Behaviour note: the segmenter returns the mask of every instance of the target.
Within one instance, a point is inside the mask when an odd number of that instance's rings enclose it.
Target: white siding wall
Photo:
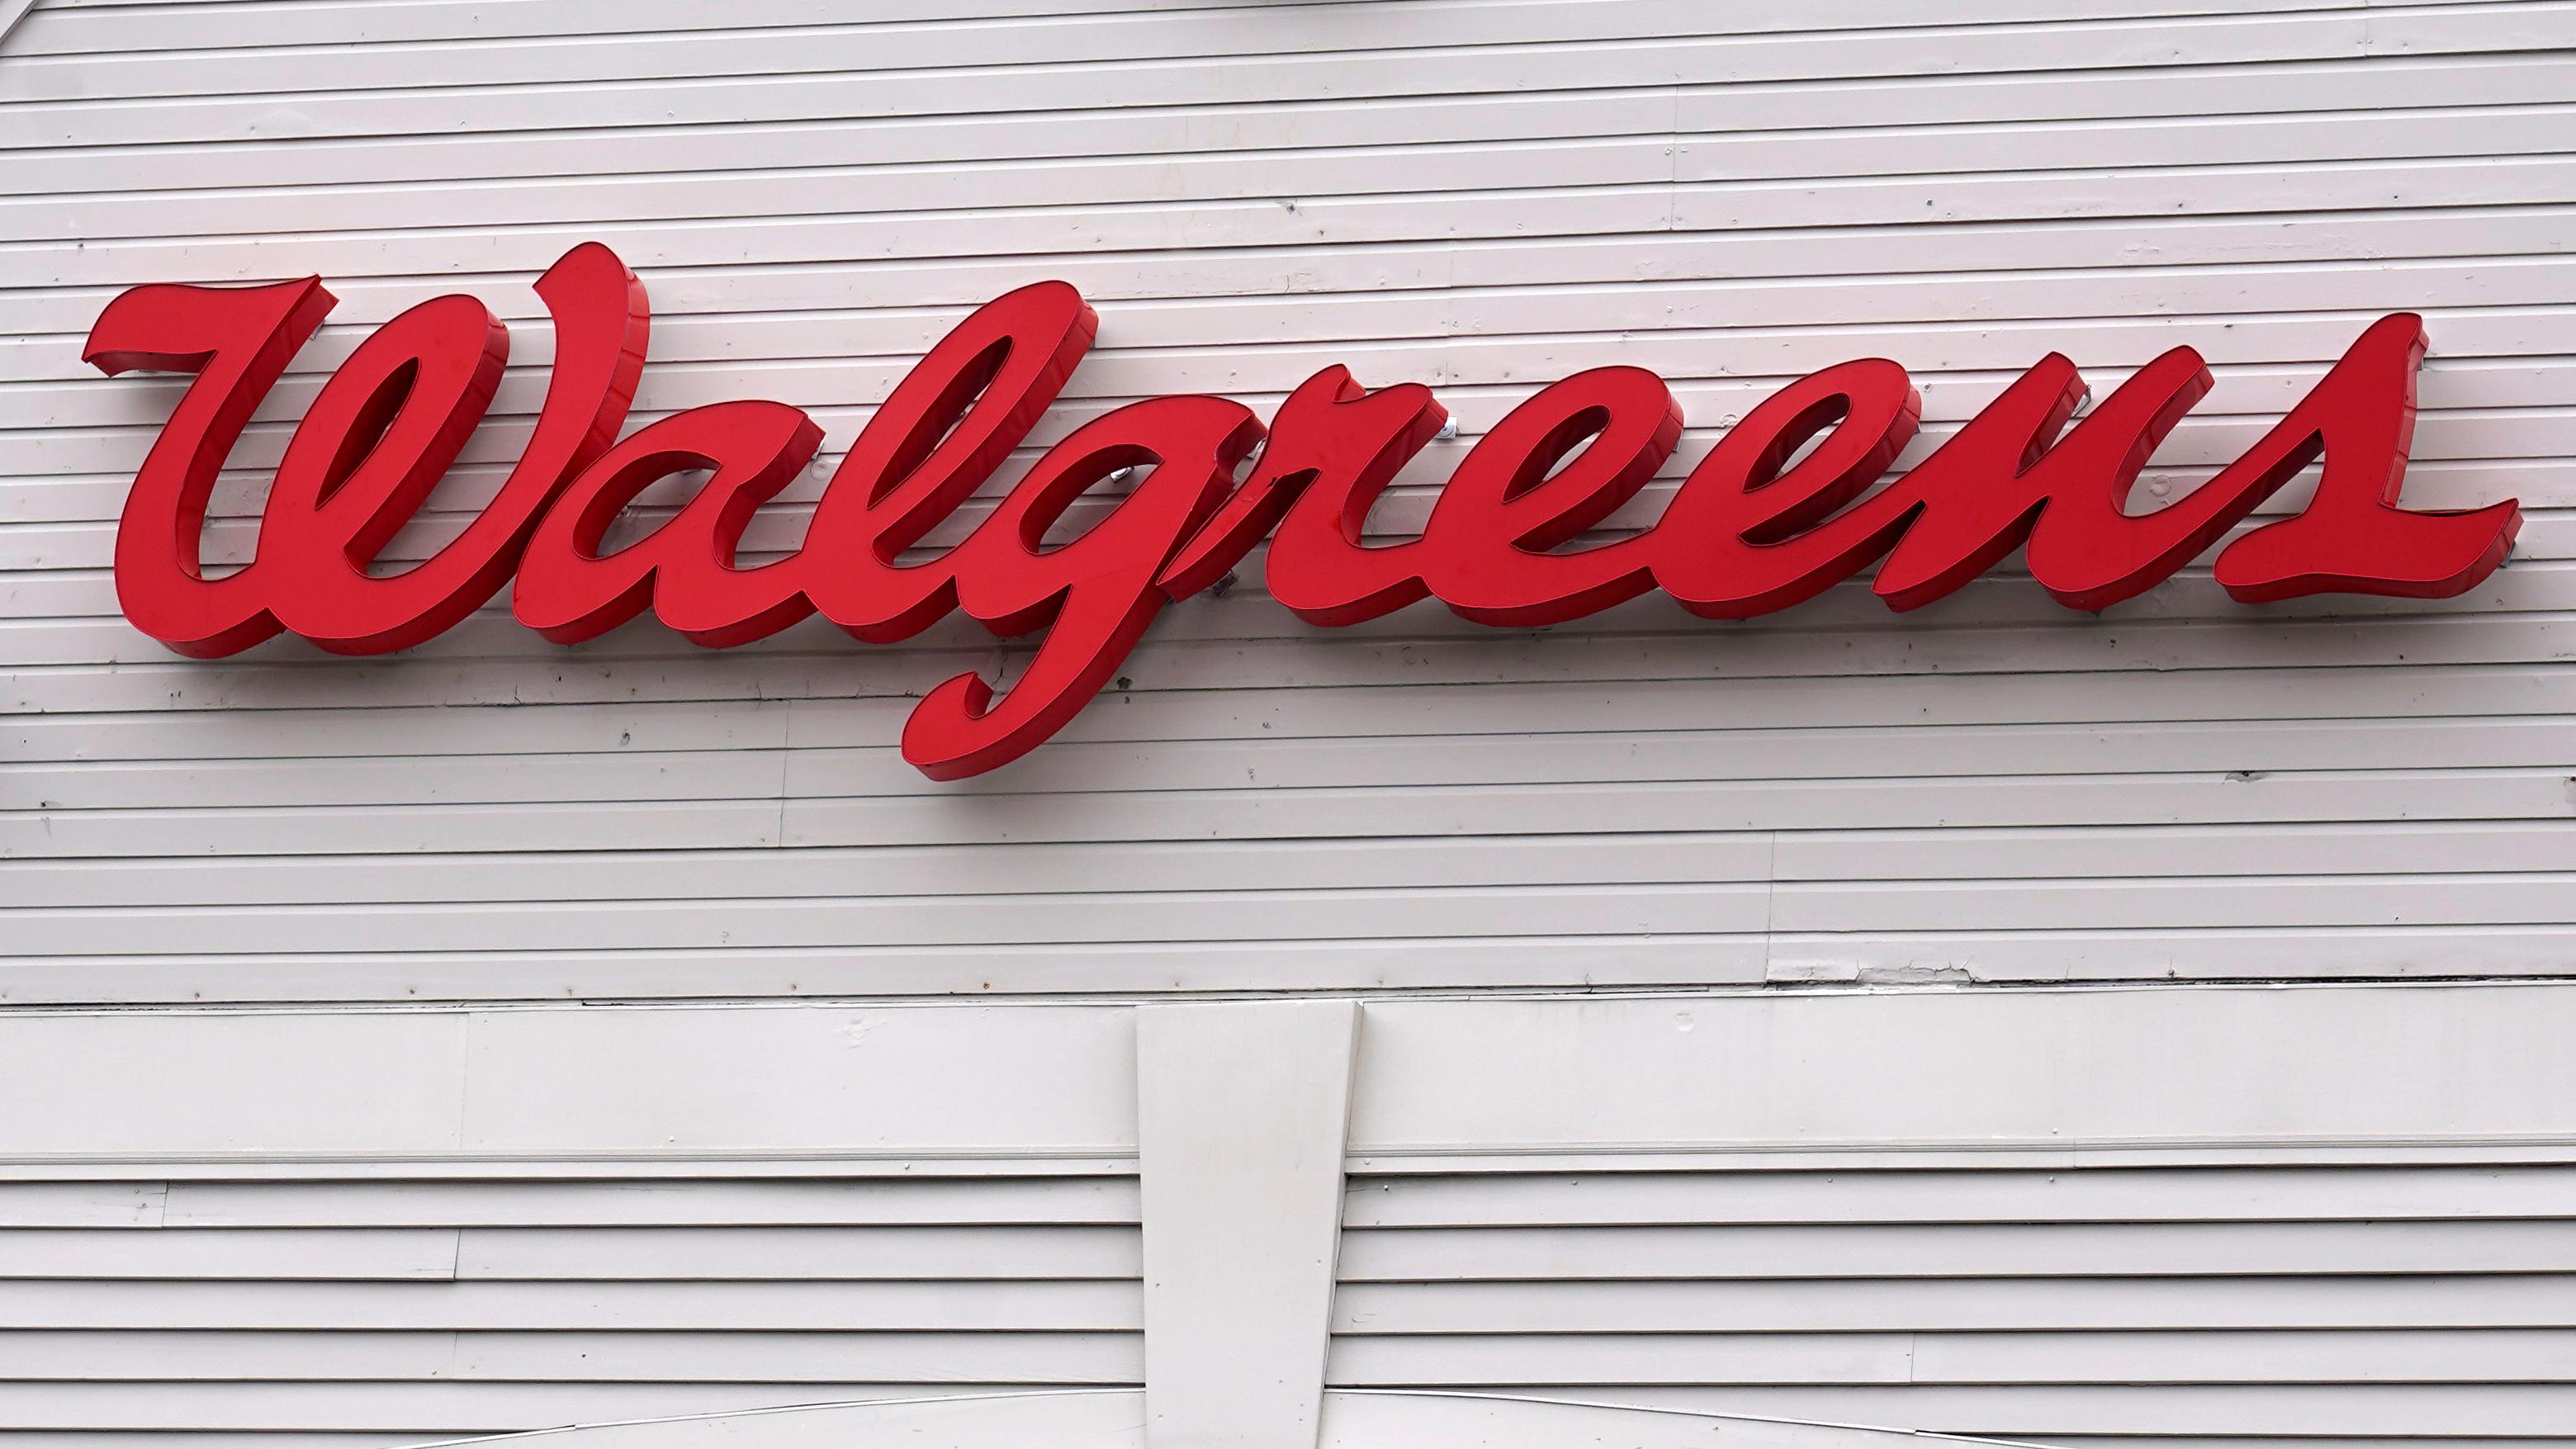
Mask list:
[[[763,1177],[734,1180],[261,1180],[252,1168],[212,1181],[0,1184],[0,1444],[33,1429],[100,1433],[357,1434],[387,1444],[569,1423],[1003,1386],[1142,1384],[1134,1177]]]
[[[1143,1335],[1178,1326],[1164,1357],[1287,1391],[1304,1384],[1502,1391],[2028,1438],[2083,1449],[2484,1449],[2576,1443],[2576,986],[2549,984],[1700,993],[1605,1000],[1402,1000],[1364,1006],[1352,1062],[1347,1005],[848,1007],[835,1005],[0,1012],[0,1395],[0,1449],[288,1449],[416,1442],[442,1434],[997,1386],[1156,1384]],[[1312,1312],[1311,1337],[1211,1366],[1210,1353]],[[1337,1012],[1298,1047],[1275,1015]],[[1233,1185],[1268,1194],[1226,1213],[1205,1197]]]
[[[786,1051],[715,1010],[374,1008],[390,1003],[1266,992],[2576,975],[2576,810],[2576,4],[2288,0],[1431,0],[1322,4],[1116,0],[40,1],[0,47],[0,1000],[41,1043],[0,1070],[0,1449],[293,1449],[957,1384],[1136,1384],[1142,1365],[1132,1060],[1112,1010],[925,1007],[943,1025],[882,1059],[877,1026]],[[450,536],[517,454],[552,345],[528,282],[569,244],[596,238],[644,275],[657,316],[638,418],[736,396],[807,406],[839,449],[918,350],[989,295],[1061,276],[1101,309],[1102,341],[1037,441],[1129,397],[1206,389],[1264,407],[1322,364],[1435,384],[1465,435],[1433,447],[1384,515],[1407,527],[1475,435],[1547,380],[1609,361],[1662,371],[1690,413],[1676,473],[1780,380],[1849,356],[1900,358],[1925,387],[1928,446],[2052,348],[2105,387],[2172,344],[2204,350],[2220,382],[2148,475],[2169,493],[2249,444],[2376,314],[2422,310],[2433,342],[2407,499],[2428,508],[2520,496],[2531,517],[2514,565],[2465,599],[2232,606],[2200,569],[2099,619],[2061,611],[2007,567],[1924,613],[1892,617],[1856,586],[1754,624],[1701,624],[1654,600],[1548,633],[1479,630],[1422,607],[1354,631],[1310,631],[1244,581],[1168,611],[1112,690],[1028,761],[958,786],[926,783],[896,757],[899,720],[938,678],[1026,657],[964,625],[877,650],[814,627],[715,655],[645,625],[566,651],[487,613],[409,656],[358,663],[285,642],[212,664],[173,658],[118,618],[107,563],[122,492],[181,384],[89,372],[78,339],[127,285],[323,274],[344,303],[248,435],[218,493],[215,552],[245,558],[266,470],[322,376],[384,317],[462,287],[513,322],[513,365],[493,417],[396,555]],[[2551,1025],[2568,986],[2420,988],[2370,1030],[2326,1009],[2210,1026],[2252,991],[1900,992],[1917,1015],[1786,1043],[1711,997],[1703,1037],[1748,1046],[1746,1077],[1696,1076],[1660,1014],[1592,1039],[1571,1002],[1494,1035],[1457,1003],[1367,1012],[1330,1373],[1337,1383],[1526,1388],[2086,1443],[2536,1446],[2576,1434],[2576,1100]],[[1997,1017],[1926,1057],[1938,1011],[2106,1001],[2089,1037]],[[2093,1048],[2130,1042],[2146,1064],[2061,1121],[2040,1110]],[[754,524],[756,544],[791,547],[820,474]],[[2200,1058],[2306,1064],[2346,1053],[2344,1076],[2228,1076]],[[210,1036],[194,1003],[361,1006],[246,1013]]]
[[[2576,1291],[2562,1214],[2576,1195],[2567,1165],[1944,1169],[1926,1165],[1879,1171],[1497,1173],[1357,1179],[1330,1377],[1345,1386],[1442,1385],[2076,1443],[2183,1436],[2396,1439],[2565,1434],[2576,1417],[2576,1339],[2566,1306]]]
[[[2096,1449],[2211,1449],[2258,1442],[2299,1449],[2576,1437],[2576,1181],[2568,1176],[2576,1076],[2550,1060],[2576,991],[2552,986],[1907,993],[1378,1006],[1366,1016],[1329,1376],[1347,1386],[1441,1386],[2007,1437]]]
[[[0,1445],[300,1446],[309,1434],[388,1444],[573,1423],[994,1387],[1142,1384],[1134,1034],[1126,1011],[1053,1008],[811,1009],[21,1012],[0,1017]],[[1047,1090],[1021,1090],[995,1078],[993,1060],[1009,1059]]]
[[[0,823],[7,1000],[389,998],[1761,981],[1923,969],[1998,979],[2557,971],[2574,915],[2568,608],[2576,602],[2576,370],[2566,363],[2576,237],[2576,6],[2245,0],[1840,0],[1791,8],[1668,0],[1580,3],[888,5],[618,3],[316,4],[39,4],[0,54],[0,659],[7,667]],[[435,291],[468,287],[522,324],[498,411],[401,553],[452,531],[522,440],[550,341],[527,284],[563,247],[609,241],[647,278],[659,312],[641,414],[742,395],[807,405],[841,446],[893,376],[967,305],[1031,278],[1071,278],[1101,307],[1103,342],[1042,438],[1124,396],[1215,389],[1263,406],[1323,362],[1436,384],[1469,436],[1434,448],[1394,514],[1409,521],[1473,435],[1545,380],[1614,359],[1666,372],[1692,420],[1677,469],[1779,378],[1875,351],[1918,371],[1935,437],[2052,347],[2091,367],[2098,387],[2175,342],[2203,348],[2222,380],[2159,459],[2157,486],[2233,456],[2378,312],[2424,309],[2435,345],[2409,498],[2427,506],[2521,496],[2533,513],[2517,563],[2464,600],[2235,607],[2199,571],[2101,619],[2067,613],[2008,576],[1901,619],[1853,588],[1754,625],[1705,625],[1652,600],[1552,634],[1478,630],[1421,607],[1359,631],[1313,632],[1247,586],[1171,609],[1114,690],[1030,761],[965,786],[923,782],[893,748],[909,695],[964,665],[1008,668],[1018,652],[961,623],[906,649],[865,649],[812,624],[759,648],[707,656],[647,624],[566,652],[489,613],[409,657],[342,662],[287,641],[217,664],[178,661],[117,618],[106,566],[122,489],[181,384],[88,373],[76,340],[122,286],[323,272],[346,303],[239,452],[214,532],[234,558],[286,425],[367,325]],[[814,478],[754,538],[791,543]]]

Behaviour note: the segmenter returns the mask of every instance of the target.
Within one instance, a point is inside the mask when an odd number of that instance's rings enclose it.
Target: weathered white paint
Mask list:
[[[1137,1013],[1140,1202],[1146,1219],[1143,1269],[1148,1449],[1316,1449],[1342,1210],[1343,1170],[1359,1008],[1353,1001],[1148,1006]]]

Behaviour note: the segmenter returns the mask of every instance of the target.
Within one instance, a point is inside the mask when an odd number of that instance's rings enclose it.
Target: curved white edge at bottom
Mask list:
[[[1146,1415],[1142,1389],[1065,1389],[952,1395],[794,1406],[719,1414],[557,1428],[441,1443],[496,1444],[543,1439],[545,1449],[860,1449],[897,1442],[908,1449],[1144,1449]],[[1723,1435],[1723,1449],[1889,1449],[1898,1442],[2007,1443],[1908,1430],[1700,1413],[1686,1410],[1448,1391],[1334,1390],[1326,1392],[1319,1449],[1552,1449],[1595,1442],[1612,1431],[1624,1449],[1710,1449],[1712,1430]]]

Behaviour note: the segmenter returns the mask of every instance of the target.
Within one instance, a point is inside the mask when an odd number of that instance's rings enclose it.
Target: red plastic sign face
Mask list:
[[[752,514],[810,463],[823,434],[801,410],[760,400],[696,406],[622,438],[649,332],[643,284],[595,242],[568,252],[536,282],[557,334],[549,385],[527,446],[495,497],[456,539],[411,569],[377,574],[374,557],[421,505],[489,407],[508,351],[507,331],[478,301],[455,295],[420,304],[379,329],[333,374],[294,433],[269,492],[253,563],[210,579],[199,559],[206,498],[244,424],[334,303],[317,279],[254,287],[143,286],[115,298],[93,327],[84,356],[103,370],[196,374],[137,475],[119,526],[114,574],[125,615],[180,654],[218,658],[287,631],[338,653],[378,654],[415,646],[463,620],[513,578],[513,614],[559,643],[592,638],[643,613],[711,648],[748,643],[816,612],[864,642],[899,641],[960,610],[1004,636],[1043,636],[1023,675],[1000,695],[971,672],[931,690],[903,728],[904,757],[934,779],[964,778],[1010,762],[1059,730],[1113,675],[1164,605],[1216,583],[1266,537],[1269,591],[1310,623],[1347,626],[1432,597],[1473,621],[1518,627],[1563,623],[1659,588],[1699,616],[1740,619],[1792,606],[1880,561],[1872,588],[1896,610],[1937,600],[2020,547],[2038,584],[2069,607],[2100,610],[2169,578],[2320,457],[2323,475],[2303,512],[2243,533],[2217,555],[2216,579],[2240,601],[2330,592],[2445,598],[2474,587],[2504,562],[2521,519],[2516,502],[2444,513],[2400,506],[2425,332],[2413,313],[2381,318],[2248,453],[2167,507],[2132,514],[2128,495],[2151,453],[2213,381],[2189,347],[2157,357],[2076,422],[2086,391],[2071,361],[2052,353],[1903,476],[1877,487],[1918,427],[1920,399],[1902,367],[1876,358],[1837,365],[1790,383],[1720,439],[1646,533],[1580,550],[1561,548],[1635,496],[1674,453],[1683,416],[1661,379],[1636,367],[1598,367],[1542,389],[1485,433],[1456,468],[1417,539],[1368,545],[1361,528],[1378,496],[1446,421],[1426,387],[1363,388],[1337,365],[1299,386],[1265,426],[1243,405],[1207,395],[1152,398],[1102,415],[1050,448],[960,544],[932,556],[905,558],[1022,444],[1091,345],[1098,319],[1070,285],[1040,282],[992,301],[956,325],[878,406],[826,488],[796,554],[746,566],[738,545]],[[609,523],[649,483],[694,469],[713,474],[689,503],[642,541],[602,554]],[[1073,502],[1124,468],[1143,477],[1072,543],[1043,541]]]

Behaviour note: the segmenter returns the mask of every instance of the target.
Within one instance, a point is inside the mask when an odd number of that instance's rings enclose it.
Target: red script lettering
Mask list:
[[[935,779],[965,778],[1006,764],[1055,734],[1106,684],[1165,606],[1217,583],[1266,538],[1269,591],[1308,622],[1343,627],[1431,598],[1474,621],[1516,628],[1564,623],[1659,588],[1699,616],[1740,619],[1796,605],[1879,561],[1871,588],[1896,610],[1933,603],[2020,548],[2038,585],[2066,606],[2096,611],[2152,588],[2230,534],[2291,479],[2322,460],[2314,496],[2299,513],[2237,534],[2216,556],[2216,581],[2247,603],[2331,592],[2442,599],[2472,589],[2504,562],[2521,519],[2516,502],[2439,512],[2400,505],[2426,334],[2413,313],[2378,320],[2250,451],[2171,503],[2133,513],[2130,492],[2154,451],[2213,383],[2201,355],[2180,347],[2142,367],[2079,421],[2086,385],[2063,355],[2045,357],[1894,482],[1879,486],[1918,430],[1921,402],[1903,367],[1880,358],[1837,364],[1782,387],[1718,440],[1648,530],[1613,542],[1567,547],[1638,495],[1674,454],[1684,416],[1662,380],[1634,366],[1597,367],[1542,389],[1493,425],[1460,461],[1416,539],[1368,542],[1369,514],[1448,416],[1418,383],[1370,391],[1336,365],[1296,388],[1265,427],[1241,404],[1207,395],[1146,399],[1098,417],[1049,448],[956,545],[923,557],[922,540],[977,493],[1059,396],[1095,336],[1098,318],[1070,285],[1042,282],[999,297],[959,322],[878,406],[824,491],[799,549],[757,564],[738,557],[745,527],[821,448],[822,430],[799,409],[764,400],[704,404],[620,437],[644,366],[649,314],[643,285],[604,245],[572,249],[535,283],[556,332],[551,377],[527,444],[498,491],[458,536],[423,562],[386,570],[377,556],[427,499],[489,407],[509,351],[507,329],[471,297],[429,300],[376,329],[330,377],[292,435],[269,490],[252,563],[210,578],[200,547],[209,494],[246,423],[335,303],[318,278],[253,287],[138,286],[108,304],[83,353],[99,369],[196,374],[138,470],[119,524],[114,579],[128,619],[181,654],[212,659],[289,631],[336,653],[375,655],[422,644],[483,606],[511,579],[513,614],[551,640],[576,644],[650,612],[709,648],[750,643],[817,611],[862,642],[899,641],[958,611],[1004,636],[1041,635],[1024,673],[1003,692],[969,672],[931,689],[901,732],[904,758]],[[712,476],[645,538],[602,552],[612,522],[651,483],[698,469]],[[1051,539],[1075,504],[1119,474],[1137,478],[1068,542]]]

